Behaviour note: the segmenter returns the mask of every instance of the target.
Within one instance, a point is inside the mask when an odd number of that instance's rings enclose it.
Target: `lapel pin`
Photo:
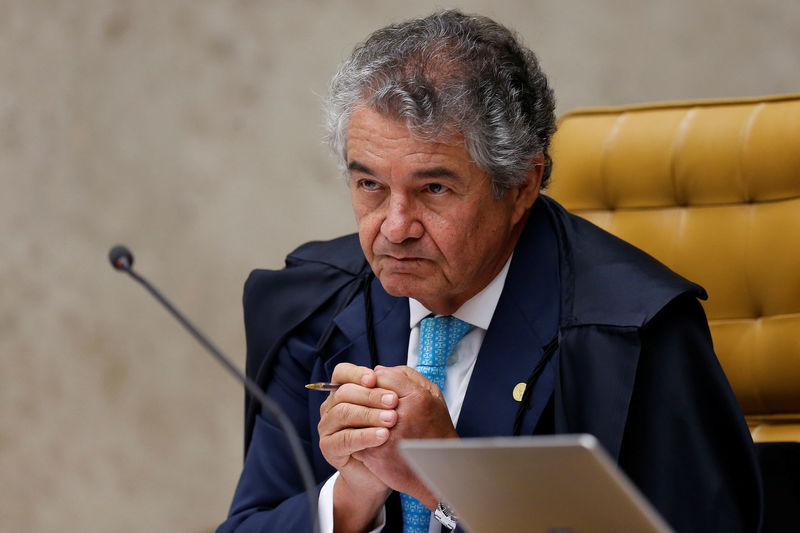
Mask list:
[[[513,390],[512,395],[515,401],[521,402],[526,389],[526,383],[520,382],[515,386]]]

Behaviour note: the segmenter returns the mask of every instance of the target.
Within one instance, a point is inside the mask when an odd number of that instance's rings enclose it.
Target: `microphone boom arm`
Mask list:
[[[112,249],[109,255],[112,265],[115,269],[124,271],[148,290],[185,328],[189,333],[213,355],[215,359],[240,381],[251,396],[255,398],[284,431],[308,497],[310,513],[314,533],[319,532],[316,483],[308,460],[303,451],[301,441],[291,421],[279,405],[268,397],[264,393],[256,383],[243,373],[225,356],[180,312],[148,281],[133,270],[132,266],[133,260],[131,253],[125,247],[117,246]]]

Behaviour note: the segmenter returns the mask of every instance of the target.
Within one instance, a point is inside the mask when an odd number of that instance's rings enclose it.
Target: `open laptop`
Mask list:
[[[596,438],[590,435],[556,435],[552,436],[461,439],[409,440],[400,443],[400,449],[409,464],[428,485],[456,514],[459,525],[471,533],[493,533],[503,531],[542,533],[668,533],[672,530],[604,451]]]

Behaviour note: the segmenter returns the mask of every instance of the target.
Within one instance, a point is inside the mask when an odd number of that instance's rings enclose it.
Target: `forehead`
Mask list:
[[[460,136],[452,136],[428,140],[414,136],[404,122],[387,117],[367,106],[360,106],[353,111],[349,121],[347,133],[347,164],[364,159],[377,159],[382,160],[399,159],[409,162],[435,161],[439,163],[447,163],[458,166],[469,166],[474,164],[464,145],[464,138]]]

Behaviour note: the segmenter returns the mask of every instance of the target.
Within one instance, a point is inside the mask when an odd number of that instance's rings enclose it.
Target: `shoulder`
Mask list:
[[[650,320],[667,304],[681,294],[690,294],[695,298],[706,299],[706,294],[703,288],[676,273],[650,255],[582,218],[567,212],[559,203],[547,197],[542,197],[554,227],[559,243],[560,269],[562,288],[562,317],[569,323],[588,323],[624,326],[641,326]]]
[[[356,275],[363,271],[365,264],[365,260],[357,234],[353,233],[327,241],[312,241],[300,246],[288,255],[286,261],[288,267],[313,264],[323,265],[344,272]]]
[[[278,270],[255,269],[250,274],[244,286],[243,301],[246,313],[251,308],[260,304],[266,298],[280,303],[287,298],[291,300],[303,299],[304,294],[297,295],[298,289],[313,299],[313,295],[321,291],[325,293],[328,287],[334,286],[360,275],[366,270],[367,264],[355,233],[327,241],[314,241],[303,244],[286,256],[284,269]]]
[[[278,270],[254,269],[245,283],[244,292],[245,309],[248,307],[248,300],[268,292],[289,293],[297,289],[297,284],[304,286],[311,284],[318,287],[338,280],[360,275],[365,269],[367,265],[360,247],[357,234],[351,234],[327,241],[312,241],[299,246],[286,257],[284,269]]]
[[[284,335],[312,317],[346,287],[361,279],[370,270],[355,235],[348,235],[329,241],[317,241],[304,244],[289,254],[284,268],[280,270],[255,269],[251,272],[244,286],[243,300],[245,331],[248,348],[248,373],[254,372],[256,367],[260,366],[260,360]]]

